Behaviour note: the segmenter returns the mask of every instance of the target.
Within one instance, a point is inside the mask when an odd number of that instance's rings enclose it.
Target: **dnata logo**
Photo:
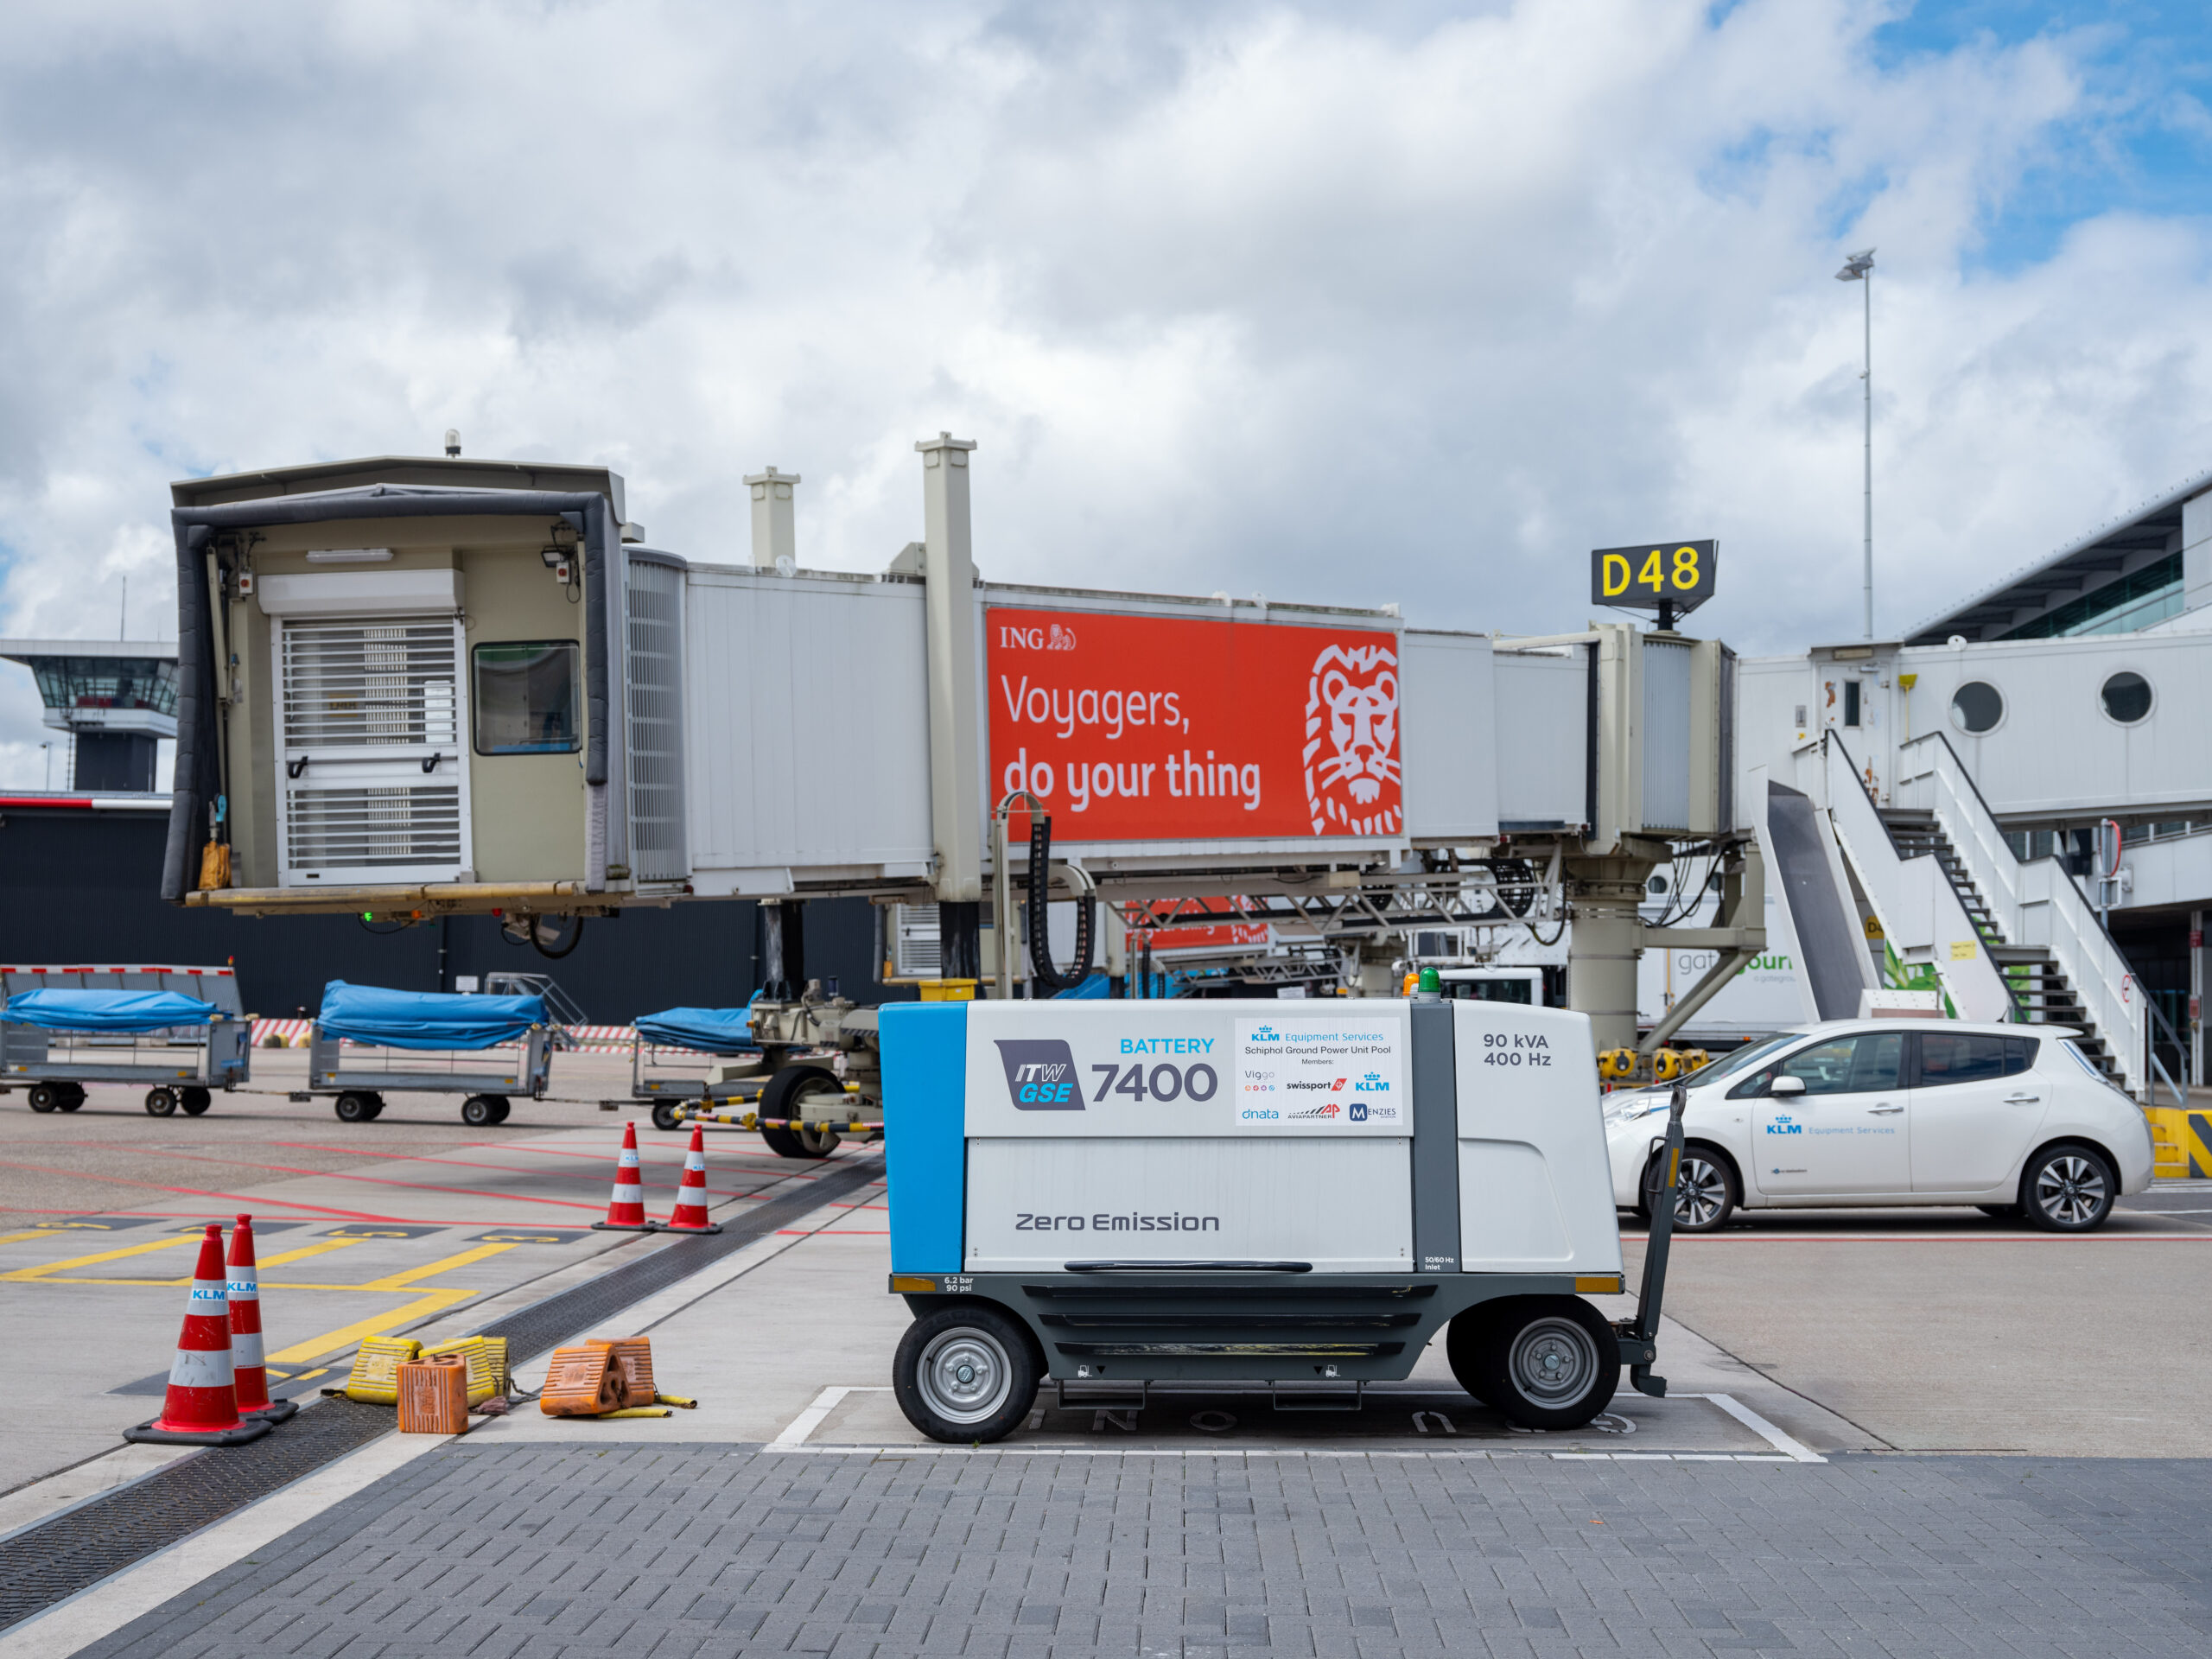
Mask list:
[[[1766,1125],[1764,1132],[1769,1135],[1802,1135],[1804,1126],[1785,1116],[1779,1115]]]
[[[1084,1110],[1073,1057],[1066,1042],[1055,1039],[996,1039],[1013,1104],[1020,1110]]]
[[[1263,1024],[1252,1033],[1249,1040],[1256,1042],[1270,1042],[1281,1040],[1280,1033],[1270,1025]]]
[[[1379,1072],[1370,1071],[1354,1085],[1354,1093],[1377,1093],[1389,1092],[1390,1084],[1381,1077]]]

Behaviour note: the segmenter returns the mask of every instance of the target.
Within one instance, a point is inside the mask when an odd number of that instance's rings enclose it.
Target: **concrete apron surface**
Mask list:
[[[310,1173],[233,1190],[228,1196],[255,1217],[264,1344],[273,1394],[306,1395],[342,1380],[355,1347],[368,1335],[460,1335],[488,1319],[668,1247],[667,1235],[592,1231],[590,1224],[604,1216],[621,1135],[619,1120],[588,1128],[447,1148],[424,1156],[361,1161],[340,1173]],[[42,1385],[19,1402],[0,1449],[0,1532],[43,1512],[24,1485],[116,1450],[122,1429],[158,1413],[208,1205],[203,1198],[151,1196],[134,1214],[63,1217],[0,1236],[0,1317],[26,1351],[39,1353]],[[826,1166],[775,1158],[753,1136],[707,1139],[709,1215],[723,1222],[812,1182]],[[639,1129],[646,1212],[664,1220],[674,1205],[688,1137]],[[101,1479],[96,1470],[64,1484]]]

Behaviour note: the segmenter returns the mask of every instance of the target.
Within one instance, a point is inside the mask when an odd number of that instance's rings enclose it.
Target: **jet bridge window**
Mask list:
[[[575,753],[580,747],[579,698],[580,648],[575,640],[491,642],[474,647],[474,746],[478,753],[491,755]]]

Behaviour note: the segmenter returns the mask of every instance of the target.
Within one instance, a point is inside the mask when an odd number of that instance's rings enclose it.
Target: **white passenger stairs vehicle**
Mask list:
[[[2064,1026],[2080,1031],[2082,1049],[2114,1084],[2144,1104],[2184,1104],[2184,1094],[2158,1059],[2150,1037],[2159,1014],[2085,895],[2057,856],[2020,861],[1947,738],[1937,733],[1904,743],[1891,805],[1877,807],[1841,740],[1832,731],[1798,753],[1796,782],[1815,800],[1853,881],[1902,965],[1930,967],[1961,1019]],[[1808,907],[1803,892],[1788,893],[1794,921]]]

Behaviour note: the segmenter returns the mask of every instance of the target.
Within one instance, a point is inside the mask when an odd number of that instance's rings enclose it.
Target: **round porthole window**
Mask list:
[[[1993,730],[2003,718],[2005,705],[2003,696],[1995,687],[1985,682],[1973,681],[1959,686],[1951,701],[1950,714],[1955,726],[1969,735],[1980,735]]]
[[[2136,724],[2147,717],[2152,705],[2152,690],[2147,680],[2133,671],[2122,671],[2107,677],[2101,690],[2101,702],[2105,712],[2113,721],[2124,725]]]

